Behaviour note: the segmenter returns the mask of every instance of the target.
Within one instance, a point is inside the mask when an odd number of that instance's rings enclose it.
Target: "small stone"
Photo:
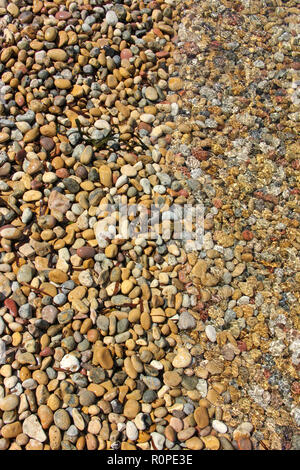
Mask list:
[[[158,94],[155,88],[153,87],[147,87],[145,92],[145,96],[148,100],[152,101],[156,101],[158,98]]]
[[[158,450],[163,450],[165,442],[165,436],[157,432],[153,432],[152,431],[151,436],[153,443],[153,449]]]
[[[185,330],[194,329],[196,326],[196,321],[195,319],[190,313],[186,312],[182,312],[180,315],[178,323],[178,328],[181,330]]]
[[[208,413],[206,408],[202,406],[199,407],[194,410],[194,418],[199,428],[202,429],[209,425],[209,418]]]
[[[214,342],[216,341],[216,332],[215,328],[211,325],[207,325],[205,328],[205,332],[207,337],[209,340],[209,341]]]
[[[227,428],[226,424],[221,421],[215,419],[215,420],[212,421],[212,427],[218,432],[222,434],[225,434],[227,432]]]
[[[93,363],[95,364],[99,364],[103,369],[108,370],[109,370],[113,368],[113,360],[110,352],[108,348],[102,346],[97,343],[96,343],[94,348]]]
[[[60,367],[63,369],[65,369],[72,372],[76,372],[79,370],[80,366],[80,364],[77,358],[72,354],[66,354],[62,359],[60,363]]]
[[[126,425],[126,434],[128,438],[129,439],[133,441],[137,440],[139,435],[138,430],[134,422],[130,421],[128,421]]]
[[[69,415],[67,411],[63,409],[58,409],[60,410],[55,411],[54,416],[54,422],[57,427],[62,430],[67,430],[71,424],[71,420]]]
[[[183,81],[181,78],[177,77],[171,77],[168,82],[169,89],[172,91],[178,91],[182,89],[183,87]]]
[[[55,270],[50,271],[49,275],[49,279],[50,281],[58,284],[62,284],[68,280],[68,277],[66,273],[58,269],[53,269]]]
[[[103,165],[100,169],[99,173],[100,179],[101,184],[105,187],[111,188],[112,186],[112,172],[109,166],[105,165]]]
[[[20,398],[19,400],[19,396],[13,394],[11,395],[7,395],[7,396],[0,399],[0,409],[3,411],[11,411],[17,408],[19,404]]]
[[[16,422],[2,426],[1,431],[2,437],[7,439],[11,439],[16,438],[21,432],[22,434],[22,426],[20,422],[18,421],[14,421]]]
[[[205,445],[205,448],[209,450],[218,450],[220,447],[220,442],[218,438],[214,436],[210,435],[209,436],[201,437],[201,438]]]
[[[188,367],[191,363],[192,358],[189,352],[184,348],[179,348],[178,352],[174,359],[172,363],[173,367],[178,368],[183,368]]]
[[[140,405],[138,401],[133,399],[128,399],[125,404],[123,412],[124,416],[129,419],[134,419],[140,411]]]
[[[116,14],[113,10],[108,10],[105,18],[108,25],[115,26],[117,24],[118,20],[118,18]]]
[[[69,199],[67,197],[55,190],[52,190],[50,194],[48,202],[48,205],[51,210],[54,210],[63,214],[65,214],[70,207],[71,204]]]
[[[168,371],[164,373],[163,377],[164,383],[170,387],[176,387],[181,383],[182,379],[182,377],[175,371]]]
[[[203,443],[200,438],[194,436],[186,440],[185,445],[188,449],[193,450],[202,450],[204,446]]]
[[[113,244],[109,245],[105,248],[105,256],[108,258],[114,258],[116,257],[118,252],[118,248],[117,245],[111,245]]]

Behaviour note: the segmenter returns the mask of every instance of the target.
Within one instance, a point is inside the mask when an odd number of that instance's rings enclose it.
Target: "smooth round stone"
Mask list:
[[[94,393],[88,390],[84,390],[79,393],[79,400],[81,405],[84,406],[90,406],[95,403],[97,397],[96,396]]]
[[[139,435],[138,430],[134,422],[130,421],[128,421],[126,425],[126,434],[128,438],[129,439],[133,441],[137,440]]]
[[[22,283],[29,283],[32,281],[34,274],[35,271],[34,268],[27,264],[25,264],[19,268],[19,270],[17,274],[17,278],[18,282]]]
[[[157,90],[153,87],[147,87],[145,92],[145,96],[148,100],[152,101],[156,101],[158,99],[158,95]]]
[[[19,16],[19,21],[23,24],[27,24],[32,22],[33,18],[33,13],[30,11],[23,11]]]
[[[54,323],[57,317],[59,311],[58,310],[55,306],[51,305],[46,305],[42,310],[42,319],[52,324]]]
[[[61,293],[57,294],[53,299],[53,302],[57,305],[59,306],[64,305],[67,301],[67,296],[65,294]]]
[[[168,83],[169,89],[172,91],[178,91],[182,89],[183,87],[183,81],[181,78],[177,77],[170,77]]]
[[[176,387],[181,383],[182,379],[182,377],[175,371],[166,371],[163,375],[163,379],[165,384],[170,387]]]
[[[42,137],[40,140],[41,145],[47,152],[51,152],[54,148],[55,147],[55,143],[53,139],[50,137]]]
[[[59,284],[61,284],[67,281],[68,280],[68,276],[66,273],[59,269],[55,269],[49,272],[49,280],[52,282]]]
[[[49,27],[45,32],[45,40],[51,42],[55,41],[55,40],[57,36],[57,29],[53,27]]]
[[[208,413],[206,408],[202,406],[199,406],[194,412],[194,418],[199,428],[202,429],[209,425],[209,418]]]
[[[211,325],[207,325],[205,329],[205,332],[207,337],[211,342],[215,342],[216,340],[216,332],[215,328]]]
[[[15,387],[18,382],[18,377],[14,376],[10,376],[12,377],[6,377],[4,380],[4,384],[6,388],[10,389],[14,387]]]
[[[71,14],[69,11],[63,10],[58,11],[55,15],[55,18],[58,20],[66,20],[70,19],[72,15]]]
[[[135,177],[137,174],[137,169],[132,166],[128,164],[129,165],[125,165],[121,168],[121,172],[122,174],[127,176],[128,177]]]
[[[157,377],[145,376],[147,377],[143,377],[143,381],[150,390],[159,390],[161,386],[161,382],[160,379],[156,378]]]
[[[227,431],[227,426],[226,424],[219,420],[213,420],[212,423],[212,427],[218,432],[222,434],[226,433]]]
[[[61,78],[59,78],[55,80],[54,83],[56,87],[62,90],[66,90],[71,88],[72,86],[72,84],[70,80]]]
[[[9,240],[16,240],[22,237],[22,232],[18,229],[14,227],[5,227],[1,229],[0,232],[1,237],[2,237]]]
[[[156,392],[153,390],[146,390],[143,395],[143,402],[146,403],[151,403],[156,400],[157,396]]]
[[[95,254],[95,250],[93,247],[89,246],[84,246],[80,248],[79,247],[76,252],[78,256],[79,256],[83,259],[88,259],[93,258]]]
[[[154,449],[159,450],[163,450],[165,442],[165,436],[157,432],[152,432],[151,435],[153,441],[154,447]]]
[[[113,10],[108,10],[105,18],[108,25],[115,26],[117,24],[118,20],[118,18],[116,14]]]
[[[93,154],[93,150],[92,146],[86,146],[80,157],[80,162],[85,165],[87,165],[91,162]]]
[[[96,324],[99,329],[104,331],[108,331],[109,327],[109,318],[104,316],[105,315],[99,315],[97,319],[97,320]]]
[[[42,199],[42,194],[40,191],[36,190],[28,190],[30,191],[26,191],[23,196],[23,200],[26,202],[34,202]]]
[[[132,57],[133,55],[131,50],[126,48],[124,49],[120,52],[120,58],[123,59],[128,59]]]
[[[3,411],[11,411],[17,408],[19,404],[20,399],[19,396],[13,394],[11,395],[7,395],[7,396],[0,399],[0,409]]]
[[[95,121],[94,126],[97,129],[101,129],[99,130],[106,129],[108,131],[112,130],[111,129],[111,125],[104,119],[99,119]]]
[[[71,424],[71,420],[69,415],[67,411],[63,409],[58,409],[60,410],[55,411],[54,416],[54,422],[57,427],[62,430],[65,431],[68,429]]]
[[[142,115],[141,113],[140,120],[145,123],[150,124],[155,120],[155,116],[152,114],[147,113],[143,113]]]
[[[205,449],[206,448],[210,450],[218,450],[220,446],[220,442],[218,438],[214,436],[210,435],[206,436],[201,438],[205,445]]]
[[[118,252],[118,248],[117,245],[108,245],[105,249],[105,256],[108,258],[114,258],[116,257]]]
[[[22,382],[22,386],[26,389],[33,390],[37,387],[38,384],[34,379],[30,378]]]
[[[132,399],[128,399],[125,404],[123,412],[124,416],[128,418],[129,419],[134,419],[140,411],[140,403],[136,400]]]

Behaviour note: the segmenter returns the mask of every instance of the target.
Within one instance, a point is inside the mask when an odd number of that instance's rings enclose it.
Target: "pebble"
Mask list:
[[[226,424],[218,420],[213,420],[212,423],[212,427],[218,432],[222,434],[225,434],[227,432],[227,428]]]
[[[211,325],[207,325],[205,329],[205,332],[207,337],[211,342],[215,342],[217,337],[216,336],[216,332],[215,328]]]
[[[181,347],[178,351],[178,352],[172,363],[172,364],[174,368],[185,368],[189,366],[191,362],[191,358],[192,359],[190,354],[186,349],[182,348]]]
[[[17,408],[19,404],[19,397],[16,395],[7,395],[7,396],[0,399],[0,409],[3,411],[11,411]]]
[[[165,437],[161,434],[157,432],[153,432],[152,431],[151,436],[153,443],[153,449],[158,450],[163,450],[164,448],[165,441]]]
[[[74,372],[78,371],[80,367],[80,364],[78,360],[74,355],[70,354],[65,354],[60,363],[61,368],[67,370]]]
[[[23,433],[32,438],[40,442],[44,442],[47,438],[47,436],[43,430],[41,425],[36,415],[33,414],[29,416],[24,420],[22,430],[23,428]]]
[[[129,440],[130,439],[132,441],[136,441],[138,438],[138,434],[139,436],[138,430],[134,422],[130,421],[128,421],[126,425],[126,434]]]
[[[61,430],[65,431],[68,429],[71,424],[71,420],[69,415],[67,411],[63,409],[60,409],[54,412],[54,422],[57,427]]]

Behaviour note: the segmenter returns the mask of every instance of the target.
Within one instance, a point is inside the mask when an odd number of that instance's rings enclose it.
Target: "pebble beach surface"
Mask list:
[[[299,32],[297,3],[293,0],[189,1],[167,0],[110,2],[101,0],[53,1],[0,0],[0,450],[170,450],[287,450],[300,448],[299,366],[300,362],[299,303],[300,262],[299,209]],[[130,237],[104,236],[107,207],[114,207],[114,216],[120,221],[119,205],[142,206],[148,213],[153,205],[160,208],[162,220],[153,222],[158,232],[155,240],[137,233]],[[172,237],[167,224],[173,206],[204,207],[202,244]],[[194,233],[198,228],[191,222],[190,231]]]

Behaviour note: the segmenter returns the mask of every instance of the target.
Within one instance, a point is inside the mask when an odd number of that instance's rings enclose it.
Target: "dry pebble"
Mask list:
[[[299,449],[299,310],[299,146],[297,138],[299,115],[296,2],[215,2],[172,1],[105,4],[101,1],[65,3],[31,3],[0,1],[0,394],[0,450],[226,450]],[[187,223],[187,234],[203,229],[201,241],[174,237],[179,211],[187,206],[203,208],[203,221]],[[148,214],[153,206],[162,212],[162,220],[150,219],[155,239],[141,232],[143,216],[131,232],[135,203]],[[123,220],[122,205],[133,211]],[[116,234],[116,219],[122,232]]]

